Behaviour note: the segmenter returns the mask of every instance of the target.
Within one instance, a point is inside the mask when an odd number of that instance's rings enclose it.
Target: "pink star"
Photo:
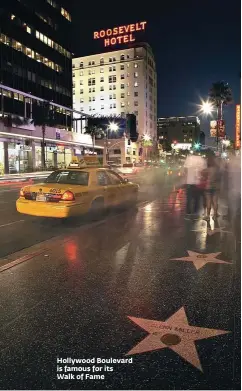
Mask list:
[[[189,255],[189,256],[178,258],[174,258],[170,260],[178,260],[182,261],[193,262],[193,263],[197,270],[201,268],[208,263],[212,263],[229,264],[231,265],[232,263],[217,259],[216,257],[222,253],[220,252],[203,254],[188,250],[187,251]]]
[[[127,317],[136,324],[149,333],[149,335],[129,351],[126,355],[130,355],[143,353],[166,348],[169,348],[178,354],[178,355],[198,369],[203,372],[199,357],[196,348],[195,341],[229,333],[229,331],[220,330],[191,326],[188,323],[187,317],[183,306],[179,310],[164,322],[133,317]]]

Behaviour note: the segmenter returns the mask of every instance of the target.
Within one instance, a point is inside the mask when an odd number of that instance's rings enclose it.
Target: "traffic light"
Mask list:
[[[126,118],[126,122],[127,132],[128,132],[130,136],[130,140],[133,142],[136,142],[138,138],[138,135],[136,127],[136,118],[135,114],[127,114]]]

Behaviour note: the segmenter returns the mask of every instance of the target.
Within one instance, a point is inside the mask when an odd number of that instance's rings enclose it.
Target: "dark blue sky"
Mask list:
[[[156,61],[158,81],[158,117],[196,115],[197,107],[201,98],[206,99],[211,84],[219,80],[226,80],[233,90],[234,104],[225,109],[226,132],[234,139],[235,113],[235,104],[240,102],[240,80],[241,58],[240,27],[240,0],[227,1],[223,0],[183,1],[176,2],[174,1],[160,2],[159,18],[153,18],[136,13],[134,17],[127,12],[131,16],[111,19],[88,20],[83,18],[83,3],[75,5],[74,20],[74,52],[76,56],[103,52],[103,42],[99,40],[93,40],[93,31],[145,20],[148,22],[145,34],[136,37],[149,43],[153,50]],[[201,117],[203,130],[209,134],[209,120]],[[122,45],[114,47],[122,49]]]

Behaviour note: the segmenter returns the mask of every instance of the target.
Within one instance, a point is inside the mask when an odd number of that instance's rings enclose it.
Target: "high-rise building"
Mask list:
[[[126,117],[127,114],[136,114],[137,130],[140,136],[147,134],[156,140],[157,130],[157,82],[156,67],[153,53],[149,45],[140,43],[135,46],[118,50],[76,58],[72,60],[73,92],[73,107],[77,110],[91,115],[116,116]]]
[[[194,116],[188,116],[186,117],[176,117],[158,118],[157,125],[157,134],[160,144],[169,145],[173,143],[192,144],[200,141],[200,121],[198,117]]]
[[[72,107],[71,66],[71,15],[69,7],[70,2],[66,0],[10,0],[4,1],[0,9],[0,84],[22,91],[59,104],[68,107]],[[16,93],[13,96],[4,94],[4,111],[21,115],[23,115],[23,96]]]

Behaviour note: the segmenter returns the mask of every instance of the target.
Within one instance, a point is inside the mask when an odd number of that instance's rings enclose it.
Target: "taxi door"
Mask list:
[[[117,191],[116,186],[114,186],[111,182],[111,180],[107,173],[107,171],[101,170],[99,171],[97,171],[97,180],[98,186],[101,186],[102,192],[104,199],[105,205],[106,207],[113,206],[117,204]]]
[[[116,197],[115,201],[115,205],[118,205],[124,202],[128,201],[128,186],[118,174],[110,170],[107,173],[110,179],[110,183],[109,187],[113,189],[113,193],[114,192]]]

